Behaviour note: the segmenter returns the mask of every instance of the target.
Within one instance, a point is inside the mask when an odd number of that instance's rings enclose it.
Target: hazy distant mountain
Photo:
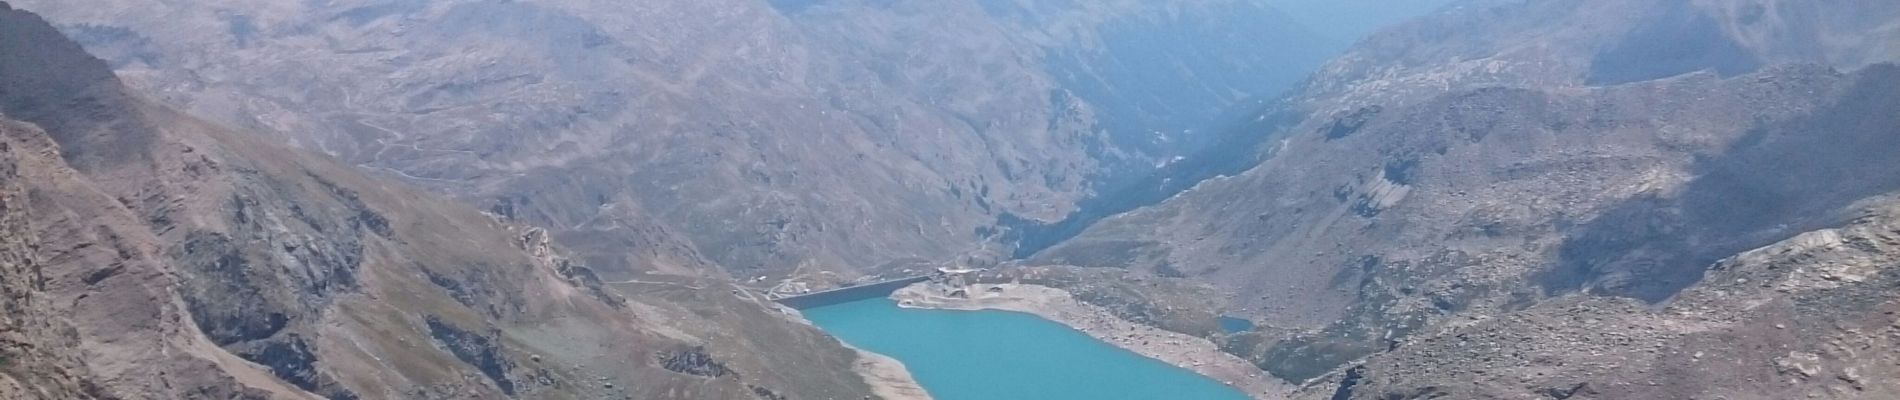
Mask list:
[[[1716,260],[1845,221],[1867,200],[1900,189],[1895,120],[1879,110],[1892,108],[1888,67],[1862,68],[1900,59],[1900,2],[1631,1],[1472,1],[1374,35],[1322,69],[1291,100],[1258,116],[1262,123],[1234,135],[1253,138],[1238,160],[1263,159],[1244,173],[1209,180],[1159,205],[1109,219],[1036,256],[1036,262],[1127,268],[1221,284],[1242,295],[1233,301],[1272,327],[1234,345],[1276,375],[1301,381],[1467,321],[1526,308],[1548,298],[1581,291],[1660,302],[1697,282]],[[1350,398],[1381,398],[1389,393],[1365,392]],[[1474,357],[1517,357],[1479,351]],[[1373,371],[1388,378],[1407,371]],[[1431,381],[1404,380],[1422,388]]]
[[[557,237],[610,277],[650,271],[694,275],[718,265],[741,277],[799,274],[820,281],[848,278],[905,260],[939,260],[981,250],[1000,214],[1047,221],[1063,217],[1092,192],[1092,181],[1147,168],[1197,145],[1199,124],[1246,99],[1278,94],[1340,47],[1251,0],[1143,1],[658,1],[633,6],[603,1],[386,0],[179,2],[132,0],[85,2],[27,0],[21,6],[43,13],[112,64],[135,87],[201,115],[338,156],[351,163],[446,191],[504,214],[554,228]]]
[[[1268,5],[1287,12],[1289,16],[1302,25],[1311,27],[1316,32],[1338,40],[1352,41],[1392,24],[1421,15],[1427,14],[1456,0],[1264,0]]]
[[[863,398],[873,392],[853,369],[856,354],[811,327],[790,320],[721,281],[613,284],[562,256],[541,230],[507,224],[477,211],[325,159],[271,145],[260,135],[236,133],[144,100],[120,84],[106,63],[91,57],[44,21],[0,3],[0,219],[0,364],[0,396],[9,399],[140,398],[658,398]]]

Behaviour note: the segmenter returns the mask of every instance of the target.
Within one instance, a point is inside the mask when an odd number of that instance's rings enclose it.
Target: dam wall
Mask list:
[[[853,301],[890,296],[892,292],[909,285],[929,280],[930,276],[917,276],[884,281],[777,299],[778,303],[800,310],[844,303]]]

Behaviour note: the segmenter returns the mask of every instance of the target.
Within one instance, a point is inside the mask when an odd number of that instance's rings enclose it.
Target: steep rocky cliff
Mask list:
[[[872,392],[851,370],[856,354],[814,329],[772,311],[769,304],[717,281],[607,283],[551,245],[546,231],[510,223],[361,171],[191,118],[131,95],[109,68],[36,16],[0,5],[0,111],[7,164],[0,250],[7,274],[0,287],[7,294],[1,390],[26,397],[189,398],[759,398],[863,398]],[[673,363],[684,351],[727,372],[709,376]]]
[[[1038,262],[1124,268],[1224,285],[1241,313],[1261,319],[1261,329],[1232,339],[1231,347],[1277,375],[1295,381],[1341,373],[1339,368],[1462,318],[1503,315],[1578,291],[1661,303],[1698,281],[1715,260],[1844,221],[1859,200],[1900,189],[1895,173],[1892,68],[1875,63],[1896,60],[1900,5],[1879,1],[1795,2],[1735,1],[1473,1],[1375,35],[1321,70],[1297,95],[1257,117],[1263,123],[1237,134],[1249,150],[1234,157],[1262,160],[1245,172],[1209,180],[1160,205],[1107,220],[1034,258]]]
[[[89,398],[83,373],[78,368],[78,353],[72,350],[77,341],[72,327],[61,317],[46,289],[37,237],[30,224],[27,189],[22,183],[20,159],[12,130],[25,127],[0,125],[0,168],[0,297],[0,311],[5,312],[0,317],[0,397],[22,399]]]

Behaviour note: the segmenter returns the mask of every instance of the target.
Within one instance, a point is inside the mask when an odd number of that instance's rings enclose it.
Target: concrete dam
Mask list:
[[[909,285],[930,280],[930,274],[881,281],[836,289],[774,299],[778,303],[800,310],[846,303],[855,301],[889,296],[892,292]]]

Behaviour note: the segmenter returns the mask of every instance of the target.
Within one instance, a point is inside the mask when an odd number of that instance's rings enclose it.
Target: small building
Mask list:
[[[981,269],[973,269],[962,267],[942,267],[937,269],[938,275],[941,279],[940,283],[953,288],[961,288],[969,286],[975,281],[973,275],[984,270]]]

